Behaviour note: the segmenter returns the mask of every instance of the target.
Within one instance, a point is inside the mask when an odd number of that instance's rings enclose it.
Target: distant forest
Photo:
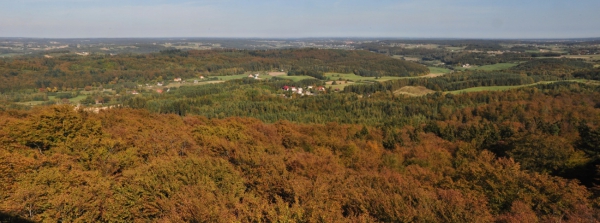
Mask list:
[[[23,57],[0,59],[0,92],[12,91],[23,89],[55,87],[62,88],[83,88],[91,85],[112,84],[128,82],[141,82],[169,80],[178,77],[187,78],[216,75],[234,75],[252,71],[284,70],[291,75],[308,75],[323,79],[323,72],[355,73],[364,76],[417,76],[429,73],[428,67],[416,63],[395,59],[379,54],[363,51],[326,50],[312,49],[266,50],[255,51],[243,50],[236,50],[184,51],[171,49],[147,55],[101,56],[96,55],[85,57],[74,55],[65,55],[55,58],[35,58]]]
[[[0,222],[366,222],[600,222],[600,69],[587,60],[560,58],[534,58],[525,46],[524,53],[509,53],[493,56],[479,52],[443,52],[439,49],[402,49],[442,63],[433,74],[423,65],[381,52],[310,49],[260,50],[169,50],[148,54],[0,58]],[[479,64],[518,61],[495,70],[453,69],[472,60]],[[485,42],[454,42],[457,47],[494,50],[498,45]],[[200,74],[209,80],[204,83],[167,83],[175,78],[198,79]],[[253,78],[250,74],[273,71],[286,77]],[[423,94],[407,94],[406,88],[423,89]],[[306,94],[285,90],[292,87],[305,89]],[[364,45],[377,47],[376,42]]]

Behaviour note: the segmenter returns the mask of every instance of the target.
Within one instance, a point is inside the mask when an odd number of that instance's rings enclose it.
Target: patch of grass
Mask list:
[[[518,63],[500,63],[496,64],[480,66],[472,66],[467,68],[461,67],[455,67],[454,69],[458,71],[473,70],[493,71],[500,70],[508,69],[510,68],[518,65]]]
[[[411,78],[413,77],[403,77],[385,76],[378,79],[374,77],[365,77],[353,74],[354,73],[326,73],[325,76],[330,78],[331,81],[339,81],[340,78],[344,80],[347,80],[355,82],[362,81],[376,81],[380,82],[384,81],[400,79]]]
[[[600,55],[565,55],[561,57],[575,59],[581,59],[585,60],[590,61],[600,60]]]
[[[278,78],[287,79],[294,81],[298,81],[306,79],[315,79],[314,77],[308,76],[278,76]]]
[[[421,76],[411,77],[399,77],[389,76],[386,76],[382,77],[378,79],[373,78],[374,81],[382,82],[390,80],[404,79],[411,78],[418,78]]]
[[[478,87],[468,88],[454,91],[450,91],[446,93],[456,94],[472,92],[489,91],[498,91],[507,90],[529,86],[535,85],[536,84],[530,84],[532,85],[527,85],[507,86],[492,86]]]
[[[430,71],[430,73],[435,74],[442,74],[449,73],[450,71],[450,70],[446,68],[434,67],[428,67]]]
[[[15,102],[15,104],[17,104],[27,106],[35,106],[40,105],[46,102],[47,101],[29,101],[27,102]]]
[[[508,69],[510,68],[518,65],[518,63],[497,63],[499,64],[487,65],[476,67],[472,67],[468,69],[474,69],[487,71],[491,71]]]
[[[79,95],[79,96],[72,98],[69,99],[70,102],[75,103],[79,103],[79,102],[87,97],[87,95]]]
[[[216,77],[220,79],[218,80],[229,81],[227,80],[241,79],[245,77],[248,77],[248,74],[242,74],[238,75],[234,75],[220,76],[208,76],[211,77]]]
[[[428,89],[422,86],[405,86],[393,92],[395,96],[396,95],[400,95],[419,96],[425,95],[430,93],[434,93],[435,91]]]
[[[416,62],[421,60],[422,59],[415,57],[413,57],[399,56],[404,58],[404,60],[409,61]]]
[[[366,80],[367,79],[375,80],[375,77],[364,77],[356,75],[352,73],[326,73],[325,76],[330,78],[330,80],[335,81],[333,80],[338,81],[339,79],[340,78],[346,80],[346,79],[352,81]]]
[[[346,83],[346,81],[336,81],[336,85],[333,85],[333,81],[329,81],[324,85],[326,88],[331,87],[335,90],[336,89],[342,90],[347,86],[357,84],[363,84],[361,83],[360,83],[349,81]]]
[[[558,82],[560,81],[541,81],[536,83],[524,85],[506,86],[493,86],[477,87],[469,88],[453,91],[448,91],[447,93],[457,94],[462,93],[472,92],[487,91],[500,91],[531,86],[542,84],[548,84]],[[572,80],[566,80],[563,82],[577,82],[579,83],[594,84],[588,80],[582,79],[574,79]]]

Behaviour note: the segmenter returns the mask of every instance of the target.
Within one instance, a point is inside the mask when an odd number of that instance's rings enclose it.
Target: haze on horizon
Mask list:
[[[600,37],[600,1],[594,0],[567,1],[555,0],[504,1],[446,0],[386,0],[372,1],[350,0],[317,0],[294,1],[272,0],[245,1],[241,0],[146,0],[22,0],[18,1],[0,0],[0,37],[69,38],[178,37],[248,37],[271,38],[328,37],[396,37],[419,38],[577,38]]]

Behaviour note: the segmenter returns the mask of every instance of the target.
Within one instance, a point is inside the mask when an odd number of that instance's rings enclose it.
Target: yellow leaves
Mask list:
[[[254,119],[232,118],[221,120],[153,114],[143,111],[127,109],[116,109],[98,114],[79,113],[60,107],[48,107],[0,120],[0,211],[27,217],[39,221],[90,222],[134,222],[151,221],[174,222],[198,221],[221,222],[267,222],[272,221],[307,222],[413,222],[417,221],[444,222],[535,221],[554,221],[564,215],[571,219],[594,219],[588,191],[574,182],[551,176],[524,171],[514,159],[499,158],[489,151],[478,150],[474,143],[450,142],[431,134],[420,134],[421,141],[395,145],[395,150],[383,149],[384,131],[374,128],[357,135],[362,126],[330,124],[324,125],[301,125],[284,121],[273,124],[266,124]],[[43,155],[24,146],[27,141],[40,140],[34,135],[43,136],[50,147]],[[573,154],[566,165],[575,165],[585,161],[585,156]],[[412,126],[400,130],[399,136],[407,138],[403,131],[413,131]]]

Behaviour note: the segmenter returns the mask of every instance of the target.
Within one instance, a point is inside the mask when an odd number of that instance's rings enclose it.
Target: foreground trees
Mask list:
[[[478,141],[446,140],[431,132],[425,132],[413,126],[381,128],[363,125],[317,124],[296,124],[285,121],[268,124],[248,118],[209,119],[202,117],[153,114],[143,110],[115,109],[96,114],[76,111],[70,106],[41,108],[30,111],[10,111],[0,113],[0,212],[39,221],[57,222],[94,221],[128,222],[137,221],[195,221],[248,222],[279,221],[370,222],[375,221],[398,222],[430,221],[439,222],[512,222],[557,221],[587,222],[599,220],[598,202],[589,189],[574,181],[540,172],[534,168],[552,169],[558,167],[552,162],[527,164],[534,154],[523,152],[525,147],[547,149],[547,143],[536,135],[523,135],[531,145],[522,142],[519,134],[505,152],[516,158],[499,157],[485,148]],[[554,143],[567,146],[555,148],[558,154],[544,159],[561,161],[574,150],[559,136],[555,136]]]

